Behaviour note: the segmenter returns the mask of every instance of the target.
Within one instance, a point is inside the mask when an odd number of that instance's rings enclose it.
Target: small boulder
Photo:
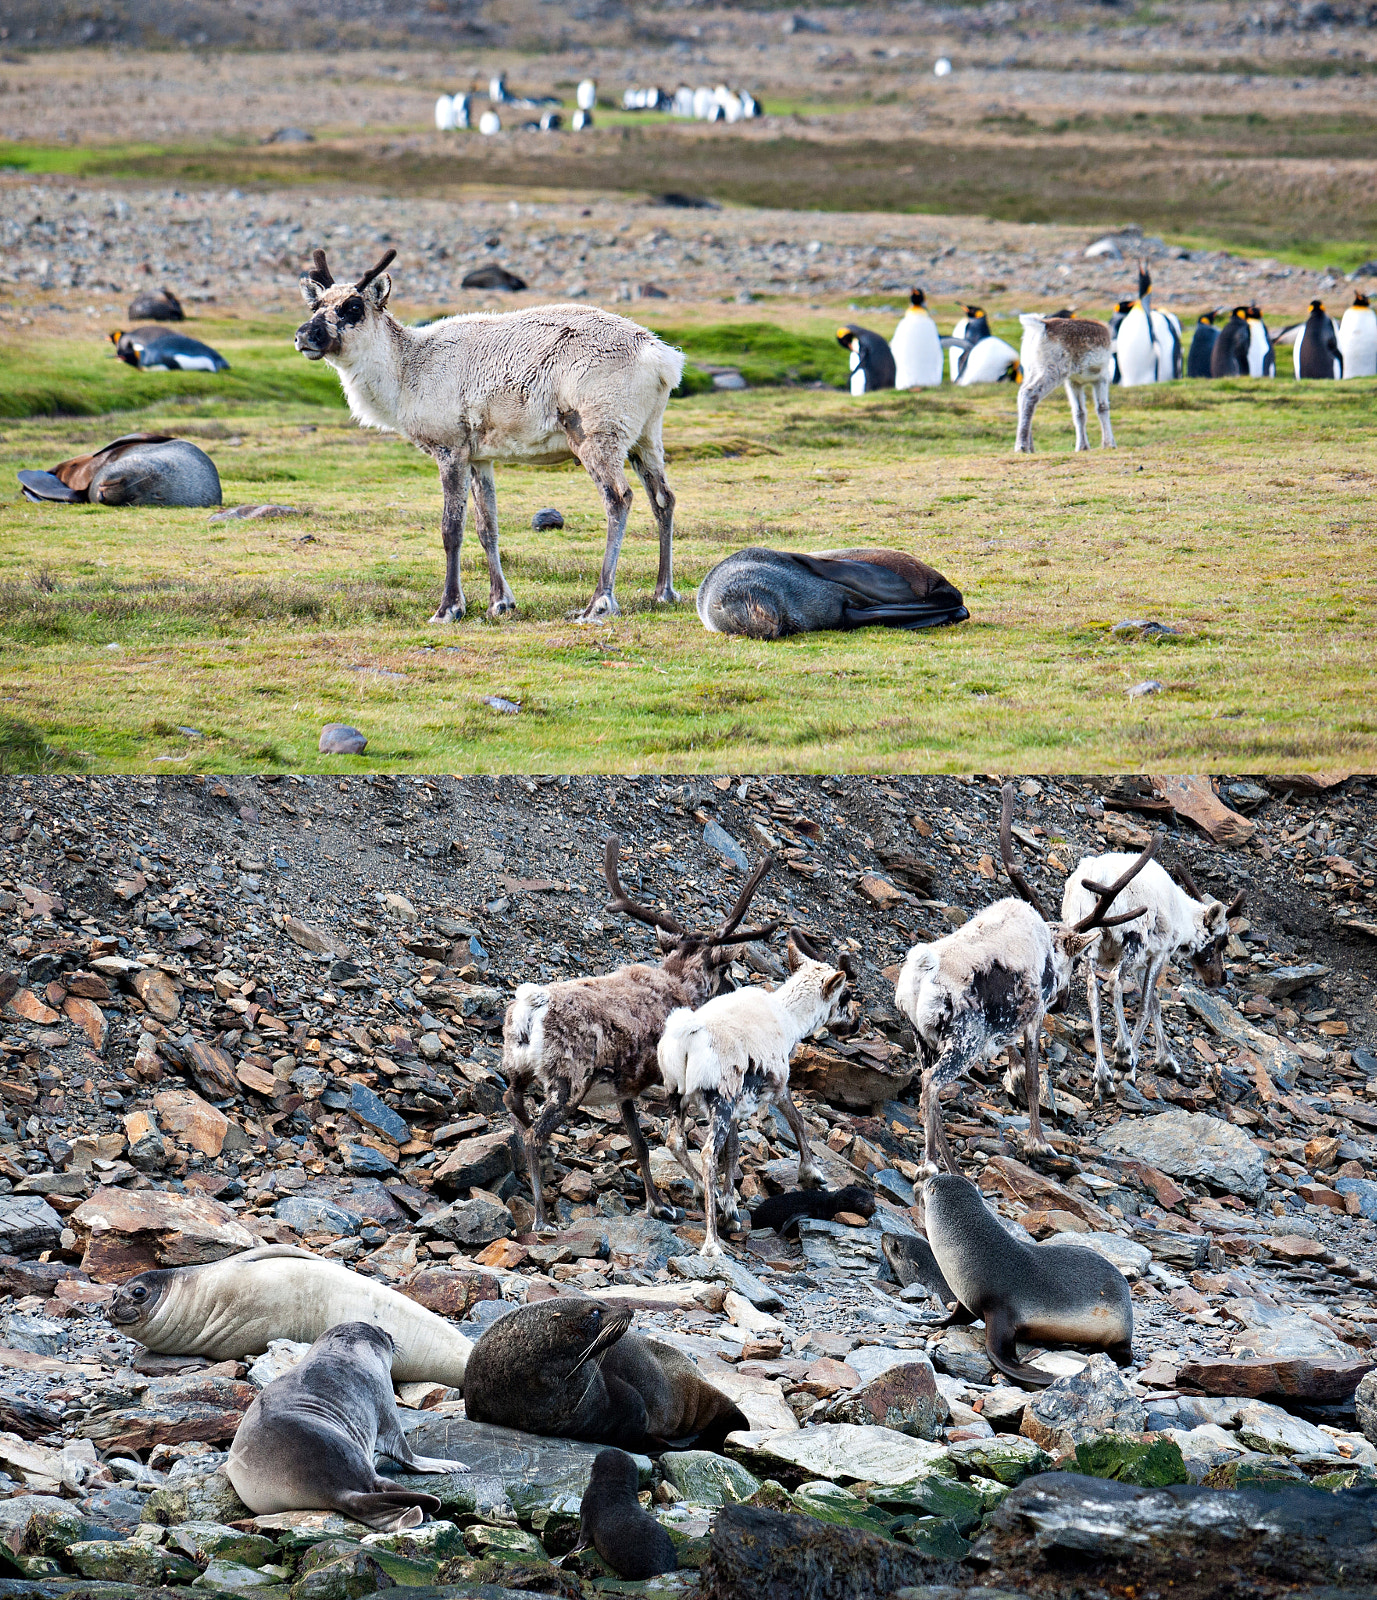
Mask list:
[[[560,511],[555,508],[545,508],[536,512],[532,518],[531,525],[534,530],[539,531],[562,529],[566,524]]]
[[[367,747],[368,739],[360,730],[348,724],[330,723],[322,727],[318,748],[320,753],[332,755],[362,755]]]
[[[1097,1351],[1079,1373],[1058,1379],[1041,1393],[1026,1407],[1020,1432],[1043,1448],[1059,1455],[1107,1431],[1142,1433],[1147,1414],[1107,1355]]]

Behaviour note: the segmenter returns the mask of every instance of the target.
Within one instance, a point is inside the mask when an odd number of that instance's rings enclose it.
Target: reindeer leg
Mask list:
[[[645,488],[659,537],[659,566],[654,594],[655,600],[667,604],[676,603],[680,597],[673,588],[672,556],[674,511],[676,499],[666,480],[662,448],[658,438],[641,441],[632,452],[631,461]]]
[[[662,1221],[677,1223],[684,1221],[685,1213],[666,1200],[654,1182],[651,1172],[649,1150],[637,1116],[634,1100],[621,1101],[621,1113],[624,1127],[633,1147],[633,1152],[643,1178],[647,1213]]]
[[[579,441],[574,452],[601,492],[607,511],[607,545],[597,585],[588,605],[574,620],[587,623],[602,621],[621,613],[614,592],[615,576],[632,501],[632,492],[623,470],[625,454],[621,445],[605,439],[589,439],[582,435],[576,413],[561,413],[561,420],[573,444],[577,435]]]
[[[1040,1118],[1040,1070],[1038,1058],[1042,1017],[1038,1016],[1025,1030],[1025,1086],[1029,1117],[1029,1136],[1027,1149],[1029,1153],[1055,1154],[1053,1148],[1045,1139],[1042,1132]]]
[[[473,493],[477,535],[487,559],[490,581],[490,602],[487,615],[495,619],[516,610],[516,602],[503,573],[500,558],[496,486],[492,463],[484,462],[475,467]]]
[[[1055,385],[1044,376],[1027,380],[1020,391],[1018,400],[1019,416],[1015,447],[1015,453],[1032,453],[1034,449],[1032,435],[1033,414],[1037,406]]]
[[[718,1171],[730,1132],[731,1112],[719,1094],[714,1092],[705,1097],[708,1103],[708,1126],[704,1138],[700,1161],[702,1172],[705,1225],[705,1240],[699,1254],[708,1257],[716,1257],[724,1254],[717,1227],[717,1198],[716,1191]]]
[[[448,449],[441,449],[435,453],[443,495],[441,532],[446,561],[445,583],[440,602],[431,621],[445,623],[461,621],[467,609],[461,583],[460,562],[466,505],[471,479],[471,468],[468,458]]]
[[[548,1095],[540,1113],[525,1133],[528,1170],[533,1192],[536,1216],[533,1231],[544,1233],[558,1231],[549,1220],[544,1205],[540,1152],[552,1132],[564,1122],[569,1110],[570,1087],[566,1079],[556,1080],[553,1095]]]
[[[1097,1103],[1102,1103],[1105,1091],[1113,1087],[1113,1075],[1105,1059],[1102,1038],[1100,998],[1094,958],[1093,954],[1086,956],[1087,978],[1087,993],[1095,1050],[1095,1098]]]
[[[797,1142],[799,1153],[798,1183],[801,1188],[816,1188],[824,1186],[825,1178],[821,1168],[811,1149],[809,1130],[791,1095],[787,1084],[776,1102]]]
[[[1155,1065],[1176,1077],[1180,1077],[1180,1066],[1167,1046],[1161,1019],[1158,983],[1167,961],[1167,952],[1163,951],[1152,958],[1144,976],[1139,1018],[1135,1028],[1132,1042],[1135,1058],[1138,1054],[1149,1022],[1154,1024],[1156,1046]]]
[[[744,1233],[737,1195],[737,1190],[741,1176],[739,1160],[740,1150],[739,1129],[736,1115],[733,1113],[730,1119],[725,1152],[725,1208],[722,1215],[722,1223],[728,1234],[735,1237]]]
[[[958,1055],[954,1048],[948,1047],[934,1066],[924,1072],[920,1097],[920,1110],[923,1114],[925,1138],[924,1165],[927,1175],[935,1175],[938,1171],[937,1158],[949,1173],[961,1174],[946,1136],[940,1109],[939,1091],[949,1083],[956,1081],[965,1070],[966,1058]]]
[[[694,1166],[687,1146],[686,1131],[686,1116],[682,1098],[672,1094],[669,1099],[670,1109],[670,1122],[667,1143],[671,1153],[691,1180],[695,1197],[702,1194],[702,1182],[700,1172]]]
[[[1086,424],[1087,416],[1085,392],[1082,387],[1068,379],[1065,386],[1069,402],[1075,433],[1075,452],[1087,451],[1090,449]]]
[[[1107,375],[1095,385],[1097,413],[1101,430],[1103,448],[1115,448],[1115,443],[1110,418],[1110,379]]]
[[[1124,957],[1115,970],[1112,993],[1116,1025],[1116,1032],[1113,1047],[1115,1067],[1131,1083],[1136,1081],[1137,1058],[1126,1017],[1124,1000],[1125,970],[1129,965],[1129,957]]]

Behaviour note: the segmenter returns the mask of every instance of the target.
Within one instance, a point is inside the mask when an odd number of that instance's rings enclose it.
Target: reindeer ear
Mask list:
[[[1084,931],[1068,929],[1061,941],[1068,959],[1074,961],[1099,938],[1099,929]]]
[[[796,943],[794,935],[791,933],[788,938],[786,948],[786,963],[790,972],[797,971],[806,959]]]
[[[830,999],[838,993],[846,983],[846,975],[844,971],[837,970],[830,973],[823,983],[822,991],[825,998]]]
[[[385,307],[390,296],[392,286],[390,277],[387,273],[383,273],[374,279],[361,291],[365,298],[380,310]]]
[[[299,281],[300,291],[303,299],[309,307],[314,308],[319,299],[322,288],[309,273],[302,275]]]

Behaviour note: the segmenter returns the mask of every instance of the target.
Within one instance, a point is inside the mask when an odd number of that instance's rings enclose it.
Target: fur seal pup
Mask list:
[[[638,1497],[639,1472],[632,1457],[619,1449],[608,1448],[595,1457],[589,1484],[580,1503],[580,1528],[582,1541],[591,1545],[622,1579],[641,1580],[677,1570],[677,1554],[668,1532],[655,1517],[641,1507]]]
[[[858,1185],[851,1185],[838,1190],[808,1190],[790,1191],[762,1200],[751,1213],[752,1231],[770,1227],[782,1237],[797,1237],[799,1219],[831,1220],[840,1212],[854,1213],[868,1218],[874,1215],[876,1203],[872,1193]]]
[[[719,1444],[728,1432],[750,1427],[744,1415],[727,1396],[707,1383],[690,1360],[672,1347],[629,1332],[633,1312],[579,1296],[563,1296],[523,1306],[493,1323],[479,1338],[469,1359],[464,1390],[466,1414],[470,1419],[550,1437],[566,1437],[639,1449],[692,1439],[707,1449]]]
[[[472,1342],[443,1319],[392,1288],[293,1246],[275,1245],[257,1248],[206,1265],[147,1271],[121,1285],[109,1313],[113,1324],[155,1353],[204,1356],[214,1362],[262,1353],[275,1338],[312,1342],[338,1323],[364,1321],[388,1330],[397,1345],[391,1373],[397,1382],[432,1381],[462,1388]]]
[[[956,1321],[973,1320],[947,1282],[927,1241],[915,1236],[887,1233],[881,1236],[881,1251],[902,1288],[920,1282],[946,1307],[956,1306],[949,1320]]]
[[[1019,1361],[1015,1341],[1106,1351],[1121,1367],[1130,1363],[1133,1325],[1131,1294],[1126,1280],[1114,1266],[1096,1253],[1070,1245],[1030,1246],[1010,1235],[988,1208],[978,1189],[963,1176],[942,1173],[928,1180],[923,1190],[927,1232],[935,1262],[960,1303],[985,1322],[987,1355],[994,1366],[1023,1384],[1045,1388],[1055,1378]]]
[[[250,1407],[236,1431],[225,1470],[238,1496],[257,1515],[297,1510],[336,1510],[377,1530],[392,1532],[416,1526],[442,1505],[437,1497],[408,1489],[376,1473],[373,1456],[380,1450],[416,1473],[467,1472],[465,1463],[413,1455],[400,1427],[393,1389],[392,1365],[396,1346],[391,1334],[370,1322],[345,1322],[319,1337],[296,1367],[266,1386]]]

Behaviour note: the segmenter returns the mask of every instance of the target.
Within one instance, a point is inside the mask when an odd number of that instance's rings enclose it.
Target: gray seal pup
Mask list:
[[[1028,1245],[1010,1235],[988,1208],[978,1189],[966,1177],[939,1173],[924,1186],[925,1218],[929,1242],[938,1267],[960,1303],[985,1323],[987,1356],[995,1367],[1023,1384],[1045,1388],[1055,1377],[1019,1362],[1016,1341],[1106,1351],[1120,1367],[1131,1363],[1133,1322],[1131,1293],[1126,1279],[1112,1264],[1094,1252],[1068,1244]]]
[[[641,1580],[677,1570],[677,1556],[670,1535],[654,1516],[643,1509],[638,1498],[639,1473],[633,1457],[618,1449],[612,1448],[601,1451],[593,1463],[589,1484],[580,1502],[580,1539],[593,1547],[601,1558],[624,1580]]]
[[[393,1390],[392,1365],[395,1345],[390,1333],[370,1323],[348,1322],[336,1326],[316,1340],[297,1366],[265,1387],[246,1413],[232,1442],[225,1469],[238,1496],[257,1515],[299,1510],[334,1510],[377,1530],[392,1532],[416,1526],[442,1505],[437,1497],[404,1487],[376,1473],[374,1457],[379,1450],[416,1473],[433,1474],[468,1471],[464,1463],[413,1455],[400,1427]]]
[[[905,1287],[919,1282],[946,1307],[956,1305],[950,1321],[972,1320],[969,1310],[961,1306],[956,1295],[947,1282],[927,1241],[916,1236],[887,1233],[882,1235],[880,1243],[882,1253],[900,1286]]]
[[[565,1437],[644,1450],[692,1439],[705,1449],[721,1443],[729,1431],[750,1428],[746,1417],[727,1396],[706,1382],[689,1359],[668,1345],[628,1332],[633,1312],[579,1296],[562,1296],[522,1307],[493,1323],[479,1338],[469,1359],[464,1393],[466,1414],[470,1419],[550,1437]]]
[[[462,1389],[472,1342],[439,1316],[386,1285],[293,1246],[277,1245],[256,1248],[209,1264],[144,1272],[121,1284],[109,1313],[113,1324],[157,1354],[204,1356],[214,1362],[263,1353],[276,1338],[311,1343],[338,1323],[364,1321],[388,1330],[397,1345],[391,1373],[397,1382],[432,1381]]]

